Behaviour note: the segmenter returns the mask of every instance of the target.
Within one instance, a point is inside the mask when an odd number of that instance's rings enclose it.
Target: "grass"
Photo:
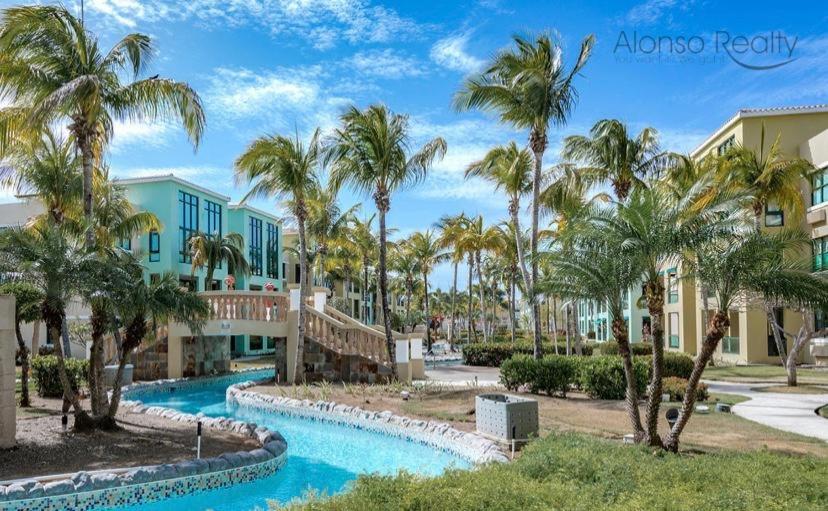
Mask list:
[[[774,393],[793,394],[828,394],[828,386],[806,385],[799,385],[794,387],[774,385],[775,386],[757,387],[752,389],[753,391]]]
[[[748,365],[746,366],[719,366],[706,368],[703,374],[703,379],[718,381],[727,381],[751,383],[761,383],[765,382],[780,383],[786,382],[786,373],[784,367],[769,365]],[[828,384],[828,369],[798,369],[797,373],[799,382],[803,384]]]
[[[407,474],[392,476],[361,476],[348,492],[326,499],[312,496],[309,501],[287,506],[291,511],[421,510],[444,511],[474,511],[488,509],[503,511],[536,511],[552,509],[583,510],[603,509],[610,510],[651,509],[686,511],[725,509],[823,510],[828,506],[828,494],[825,484],[828,473],[828,460],[811,457],[794,457],[764,452],[713,454],[669,454],[639,446],[630,446],[577,433],[553,433],[528,446],[514,463],[489,465],[473,471],[449,471],[440,477],[427,479]]]
[[[726,403],[724,404],[734,405],[750,400],[750,398],[740,395],[735,394],[717,393],[710,393],[710,397],[708,401],[714,404],[717,402]]]
[[[828,418],[828,405],[821,407],[818,411],[819,415],[824,416],[822,417]]]

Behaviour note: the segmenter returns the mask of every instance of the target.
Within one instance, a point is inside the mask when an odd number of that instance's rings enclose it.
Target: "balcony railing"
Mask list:
[[[281,293],[257,291],[207,291],[198,294],[207,301],[211,312],[209,320],[248,320],[270,322],[286,322],[289,303],[289,297],[287,293]]]

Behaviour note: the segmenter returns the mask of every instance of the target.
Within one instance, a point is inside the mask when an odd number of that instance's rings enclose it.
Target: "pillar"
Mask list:
[[[417,380],[421,380],[425,379],[425,366],[423,352],[423,338],[410,338],[410,362],[412,379]]]
[[[9,448],[15,446],[16,418],[15,373],[15,358],[17,343],[14,331],[15,303],[14,295],[2,295],[0,299],[0,448]]]
[[[314,291],[314,309],[319,312],[324,312],[326,303],[327,293],[324,291]]]
[[[180,378],[183,376],[184,360],[184,353],[183,338],[180,336],[174,336],[171,332],[168,336],[168,378]]]
[[[289,293],[289,309],[287,313],[287,324],[286,355],[287,373],[285,381],[291,383],[295,382],[296,374],[296,362],[298,351],[298,328],[299,306],[301,302],[301,293],[300,289],[291,289]]]
[[[411,383],[412,379],[412,375],[409,354],[409,343],[408,339],[399,339],[395,341],[396,348],[395,353],[395,358],[397,369],[398,380],[403,383]]]

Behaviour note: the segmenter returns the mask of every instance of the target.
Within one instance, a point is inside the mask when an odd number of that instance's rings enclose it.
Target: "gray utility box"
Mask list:
[[[538,432],[538,404],[535,400],[512,395],[498,394],[481,394],[476,397],[476,428],[478,432],[498,440],[509,441],[514,440],[525,441],[532,437],[536,437]]]

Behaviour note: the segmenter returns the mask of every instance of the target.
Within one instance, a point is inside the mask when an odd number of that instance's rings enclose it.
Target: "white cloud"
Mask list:
[[[181,129],[169,122],[165,121],[148,122],[116,121],[113,127],[114,133],[110,149],[114,153],[119,153],[131,146],[139,145],[144,148],[150,147],[153,148],[163,147],[169,144],[176,129]]]
[[[204,177],[215,177],[224,174],[228,177],[232,177],[232,169],[228,169],[210,166],[166,166],[162,167],[138,167],[122,169],[113,169],[113,175],[118,178],[134,178],[158,176],[172,174],[180,178],[188,180],[192,180]]]
[[[626,18],[630,23],[639,24],[653,24],[657,22],[670,11],[671,8],[677,3],[676,0],[648,0],[643,3],[635,6],[627,13]]]
[[[351,67],[358,72],[369,76],[387,79],[399,79],[407,77],[420,76],[427,73],[417,59],[407,56],[392,49],[388,48],[382,50],[371,50],[359,52],[352,56],[348,61]]]
[[[410,19],[402,17],[394,10],[380,6],[372,6],[368,0],[121,0],[88,0],[86,11],[111,20],[118,24],[132,28],[141,23],[154,23],[166,21],[194,20],[209,28],[225,26],[235,27],[252,26],[268,31],[273,35],[286,35],[305,39],[318,49],[332,48],[339,40],[353,44],[367,42],[378,43],[396,41],[418,36],[429,27],[419,25]]]
[[[245,69],[216,68],[211,79],[211,86],[206,95],[208,107],[220,110],[227,117],[246,117],[272,109],[298,108],[316,102],[319,97],[319,86],[315,79],[315,71],[290,70],[282,69],[260,73]]]
[[[483,66],[484,61],[467,53],[466,46],[471,35],[468,31],[462,34],[450,36],[438,41],[432,46],[430,54],[431,59],[438,64],[449,69],[466,73],[470,73],[478,70]]]

